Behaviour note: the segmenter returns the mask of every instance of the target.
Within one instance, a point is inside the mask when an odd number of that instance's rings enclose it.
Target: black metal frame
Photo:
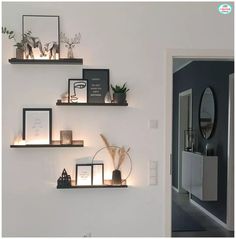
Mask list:
[[[23,126],[22,139],[25,140],[25,133],[26,115],[27,111],[48,111],[49,113],[49,144],[53,143],[52,142],[52,108],[23,108]]]
[[[102,185],[104,185],[104,163],[93,163],[92,166],[92,185],[94,185],[93,182],[93,166],[96,165],[101,165],[102,167]]]
[[[78,167],[86,166],[90,166],[91,168],[91,186],[93,182],[93,169],[92,164],[76,164],[76,173],[75,182],[77,186],[79,186],[81,185],[77,185],[77,181],[78,171]]]
[[[60,58],[60,17],[57,15],[22,15],[22,37],[23,39],[24,31],[24,17],[57,17],[58,19],[58,48],[59,60]]]
[[[68,79],[68,103],[72,103],[74,102],[70,102],[70,92],[71,94],[70,89],[70,82],[73,81],[86,81],[87,83],[87,87],[86,85],[87,89],[87,102],[85,103],[88,103],[88,80],[86,79]]]
[[[216,109],[217,111],[216,102],[215,94],[212,87],[208,86],[209,87],[204,87],[206,88],[204,89],[200,98],[199,108],[198,113],[198,120],[199,130],[201,135],[205,140],[209,140],[213,135],[215,131],[217,120],[216,116],[217,114]],[[205,92],[207,88],[209,88],[211,90],[214,102],[214,122],[213,127],[211,133],[207,138],[203,135],[200,122],[200,118],[201,110],[202,100]]]
[[[83,78],[88,80],[88,81],[90,80],[88,76],[87,78],[85,75],[86,73],[84,72],[91,72],[100,71],[104,71],[106,74],[106,78],[108,78],[103,80],[107,80],[107,88],[109,92],[110,86],[110,80],[109,73],[109,69],[101,69],[95,68],[97,69],[83,69]],[[88,86],[87,99],[88,103],[95,103],[93,102],[89,102],[89,88]]]

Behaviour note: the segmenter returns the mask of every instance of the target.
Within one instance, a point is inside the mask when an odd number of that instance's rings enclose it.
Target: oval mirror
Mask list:
[[[214,126],[215,120],[215,105],[214,96],[212,91],[209,87],[205,89],[202,95],[200,106],[200,110],[199,119],[200,130],[202,134],[202,136],[206,139],[210,138],[210,137],[212,134]]]

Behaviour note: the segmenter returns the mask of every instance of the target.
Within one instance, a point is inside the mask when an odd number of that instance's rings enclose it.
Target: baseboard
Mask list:
[[[216,222],[226,229],[229,230],[229,229],[226,223],[225,223],[218,218],[214,215],[208,211],[196,202],[194,200],[190,199],[190,202],[204,213],[211,218]]]
[[[173,189],[177,192],[179,193],[179,190],[174,186],[172,186],[172,190]]]

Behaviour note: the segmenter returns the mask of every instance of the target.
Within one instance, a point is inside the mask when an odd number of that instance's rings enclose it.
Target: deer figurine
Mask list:
[[[80,43],[81,38],[81,34],[79,33],[80,34],[75,34],[74,38],[69,39],[64,35],[66,34],[61,32],[60,38],[62,43],[64,43],[66,48],[68,48],[68,50],[67,57],[70,58],[74,58],[73,53],[73,49],[75,46],[76,45]]]

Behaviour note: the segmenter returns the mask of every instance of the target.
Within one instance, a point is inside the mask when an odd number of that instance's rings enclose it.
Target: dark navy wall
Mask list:
[[[213,144],[215,153],[218,157],[218,201],[214,202],[204,202],[193,196],[192,199],[198,203],[221,220],[226,222],[226,212],[227,180],[227,151],[228,129],[228,94],[229,90],[228,86],[229,80],[229,74],[234,72],[234,62],[210,61],[194,61],[173,75],[173,135],[172,148],[173,162],[172,182],[173,186],[177,187],[178,181],[178,163],[177,159],[178,151],[178,103],[179,93],[188,89],[192,88],[192,93],[193,113],[192,117],[193,121],[193,129],[196,130],[199,145],[198,150],[200,152],[204,152],[206,143]],[[210,139],[207,140],[203,139],[199,129],[199,124],[198,120],[199,116],[199,108],[201,96],[206,87],[211,87],[214,94],[216,107],[216,124],[215,129]]]

